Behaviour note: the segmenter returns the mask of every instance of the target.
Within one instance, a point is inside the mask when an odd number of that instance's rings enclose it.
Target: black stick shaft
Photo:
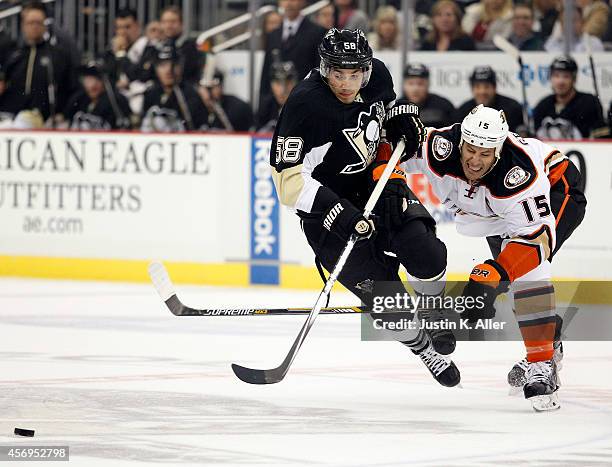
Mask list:
[[[296,315],[308,315],[312,309],[308,308],[227,308],[217,309],[213,308],[197,309],[184,305],[176,295],[173,295],[165,301],[167,306],[174,315],[179,316],[223,317],[247,316]],[[357,306],[353,307],[332,307],[321,309],[321,314],[332,314],[336,315],[343,314],[347,314],[368,313],[363,309]]]
[[[592,54],[589,54],[589,60],[591,71],[593,83],[594,91],[597,98],[601,103],[596,73],[595,66]]]

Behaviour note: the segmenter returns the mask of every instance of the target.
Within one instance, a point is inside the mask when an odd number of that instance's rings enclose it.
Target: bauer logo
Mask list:
[[[269,158],[271,139],[252,138],[251,189],[251,234],[250,283],[255,284],[266,284],[275,285],[279,284],[279,209],[277,196],[272,179]]]

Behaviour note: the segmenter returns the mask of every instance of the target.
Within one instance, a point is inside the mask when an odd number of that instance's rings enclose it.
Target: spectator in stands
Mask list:
[[[253,124],[253,113],[250,105],[235,96],[224,94],[223,89],[224,76],[221,71],[216,70],[213,76],[212,82],[206,83],[199,88],[200,95],[208,111],[206,126],[208,129],[212,129],[228,131],[249,131]]]
[[[461,11],[456,3],[452,0],[438,0],[432,8],[433,27],[431,31],[427,36],[421,47],[421,50],[442,51],[467,50],[475,50],[475,43],[463,30],[461,26]]]
[[[534,109],[534,122],[538,138],[569,139],[576,139],[592,137],[597,137],[599,132],[608,132],[603,116],[601,104],[595,96],[577,91],[575,87],[577,76],[577,64],[571,57],[561,56],[554,59],[550,68],[550,80],[553,93],[540,101]]]
[[[514,8],[512,26],[512,32],[508,38],[511,43],[521,51],[538,51],[544,49],[544,43],[540,35],[533,30],[534,22],[534,14],[532,8],[527,4],[517,4]]]
[[[305,0],[280,0],[280,6],[284,8],[283,24],[266,37],[266,48],[263,67],[262,68],[260,90],[260,106],[266,96],[270,95],[270,73],[275,56],[278,52],[280,61],[289,61],[293,62],[298,72],[298,79],[303,79],[309,71],[319,65],[318,46],[327,31],[314,23],[309,19],[301,15],[301,10],[305,5]]]
[[[439,128],[451,125],[454,117],[455,109],[451,102],[443,97],[429,92],[429,70],[424,64],[418,63],[414,63],[406,66],[403,75],[403,98],[407,99],[418,106],[420,117],[425,126]]]
[[[64,106],[69,95],[76,89],[77,81],[76,64],[72,63],[71,52],[57,46],[53,36],[49,37],[45,23],[47,17],[44,5],[38,1],[24,5],[21,14],[21,37],[17,46],[7,58],[4,68],[5,79],[0,86],[4,91],[0,96],[0,111],[16,115],[22,111],[29,111],[32,117],[27,119],[34,124],[39,124],[51,117],[50,123],[54,126],[58,115]]]
[[[539,31],[541,36],[545,41],[551,34],[559,14],[559,0],[534,0],[534,10],[535,18],[539,26]]]
[[[274,10],[266,14],[263,18],[263,25],[262,23],[263,34],[266,35],[278,28],[282,25],[283,17],[278,11]]]
[[[115,34],[111,41],[111,48],[103,58],[110,73],[112,81],[117,83],[117,86],[121,89],[128,89],[130,81],[136,80],[147,81],[147,77],[143,77],[142,72],[144,71],[143,67],[142,58],[148,43],[147,37],[141,36],[141,29],[137,17],[136,11],[132,9],[126,8],[118,11],[115,20]]]
[[[485,47],[489,46],[492,42],[494,36],[499,34],[507,38],[512,31],[512,0],[482,0],[467,7],[462,22],[463,29],[479,44]]]
[[[153,20],[146,25],[145,32],[145,36],[149,44],[157,46],[161,44],[163,40],[163,35],[160,22],[156,20]]]
[[[65,118],[69,123],[70,129],[91,130],[126,129],[131,128],[131,113],[128,101],[125,97],[116,91],[110,82],[102,63],[93,62],[81,68],[82,80],[82,88],[71,96],[63,112]]]
[[[523,119],[522,106],[515,100],[497,93],[496,86],[497,83],[495,71],[489,66],[476,66],[470,78],[470,82],[473,98],[464,103],[458,108],[455,121],[459,122],[475,107],[480,104],[505,112],[510,131],[518,132],[525,123]]]
[[[369,20],[365,12],[364,12],[356,8],[356,0],[334,0],[334,4],[336,8],[336,20],[335,24],[338,29],[361,29],[366,35],[369,30]]]
[[[261,47],[264,51],[266,48],[266,40],[269,34],[273,31],[281,26],[283,18],[277,11],[271,11],[264,16],[262,22],[262,28]]]
[[[597,37],[601,39],[606,32],[608,26],[609,8],[605,2],[601,0],[576,0],[577,5],[582,8],[583,16],[583,31],[587,34]]]
[[[368,36],[368,41],[371,47],[374,51],[389,50],[399,50],[400,36],[398,12],[393,6],[380,6],[377,11],[373,26],[373,31]]]
[[[183,34],[182,12],[178,6],[168,6],[162,10],[160,18],[162,32],[164,39],[164,46],[170,46],[177,50],[176,55],[185,61],[182,65],[183,71],[183,79],[195,85],[200,81],[205,63],[205,55],[198,50],[195,40],[189,38]]]
[[[155,68],[158,83],[145,93],[142,114],[141,131],[150,131],[173,132],[199,129],[207,122],[207,110],[200,96],[192,83],[182,79],[182,65],[186,60],[179,56],[180,50],[170,45],[165,45],[158,53]]]
[[[570,52],[575,53],[588,51],[588,45],[586,41],[589,41],[591,51],[598,52],[604,50],[603,44],[599,38],[591,35],[584,32],[584,21],[581,8],[575,5],[573,18],[574,20],[574,37],[573,41],[570,45]],[[563,53],[565,49],[565,39],[562,33],[562,27],[564,19],[563,11],[561,11],[559,18],[559,32],[557,32],[557,26],[545,44],[545,50],[552,53]]]
[[[333,28],[335,24],[335,9],[334,5],[330,3],[326,6],[322,8],[316,13],[315,18],[315,23],[327,30]]]
[[[271,84],[272,94],[266,98],[259,110],[256,121],[256,128],[258,132],[274,132],[280,112],[290,93],[297,83],[297,71],[292,62],[278,62],[273,64],[271,76]]]

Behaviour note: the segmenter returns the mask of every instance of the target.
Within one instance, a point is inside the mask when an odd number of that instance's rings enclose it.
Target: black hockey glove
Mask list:
[[[462,295],[465,297],[473,297],[475,303],[469,307],[463,312],[462,317],[467,318],[469,323],[473,323],[480,319],[490,319],[494,318],[496,310],[495,311],[494,303],[498,295],[508,290],[509,278],[507,273],[501,265],[493,260],[487,260],[485,263],[475,266],[470,275],[469,281],[464,290]]]
[[[380,217],[383,226],[388,230],[401,226],[403,221],[403,214],[407,206],[407,199],[409,198],[410,192],[407,185],[405,174],[398,164],[394,169],[390,177],[383,190],[374,210],[377,216]],[[371,188],[373,189],[380,178],[387,165],[392,153],[391,146],[385,142],[381,142],[379,145],[376,159],[372,166]]]
[[[399,99],[392,108],[387,111],[383,127],[386,131],[387,140],[395,147],[398,142],[403,138],[405,142],[405,153],[402,157],[402,161],[409,159],[415,154],[425,140],[426,134],[425,128],[419,117],[419,111],[417,106],[404,99]]]
[[[344,240],[348,240],[350,236],[354,233],[361,239],[369,238],[374,232],[374,225],[372,221],[365,218],[362,212],[346,199],[340,199],[325,213],[322,219],[322,224],[325,229],[337,235]]]

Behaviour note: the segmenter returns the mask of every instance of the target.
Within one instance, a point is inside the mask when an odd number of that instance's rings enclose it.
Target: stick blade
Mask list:
[[[232,370],[237,377],[244,382],[251,384],[263,385],[264,384],[274,384],[282,381],[285,375],[280,368],[278,368],[267,370],[263,370],[247,368],[236,364],[232,364]]]

